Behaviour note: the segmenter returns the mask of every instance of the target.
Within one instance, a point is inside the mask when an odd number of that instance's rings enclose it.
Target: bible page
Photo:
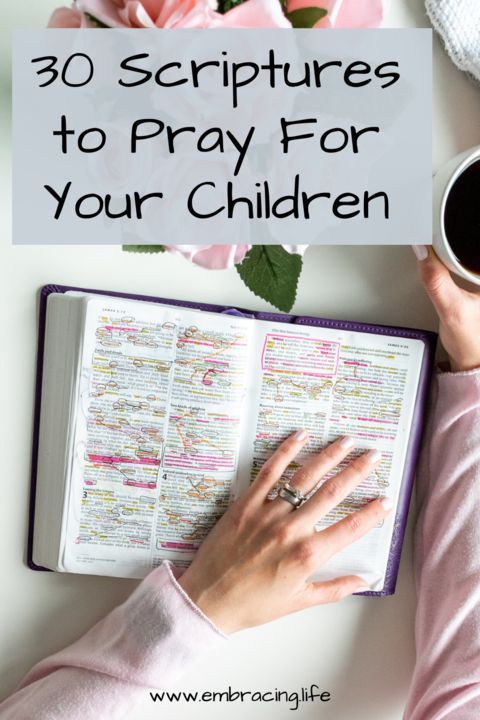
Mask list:
[[[296,324],[271,323],[257,320],[252,348],[254,355],[252,369],[251,405],[256,408],[256,416],[249,426],[243,442],[240,478],[243,486],[253,480],[264,462],[283,439],[296,430],[304,428],[309,432],[309,439],[304,449],[282,478],[290,479],[296,469],[307,457],[338,437],[346,435],[355,437],[356,446],[340,469],[357,454],[371,448],[381,450],[383,457],[376,470],[341,503],[324,518],[320,518],[316,527],[319,531],[346,516],[366,502],[380,496],[390,496],[394,503],[394,508],[386,519],[363,538],[337,554],[314,575],[315,579],[327,579],[346,574],[360,574],[374,591],[380,591],[383,587],[416,395],[424,348],[423,341],[392,335],[380,335]]]
[[[81,379],[64,546],[63,569],[74,572],[141,577],[166,557],[179,565],[187,565],[206,534],[227,507],[236,476],[248,370],[248,345],[253,325],[250,319],[157,304],[100,296],[87,296]]]

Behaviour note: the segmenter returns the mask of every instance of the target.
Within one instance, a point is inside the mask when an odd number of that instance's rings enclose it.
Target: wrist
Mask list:
[[[457,360],[449,356],[450,371],[454,373],[474,371],[475,370],[480,369],[480,359],[461,359]]]
[[[213,588],[203,588],[192,578],[187,570],[177,581],[182,589],[192,602],[210,621],[217,628],[225,635],[229,635],[241,628],[235,626],[228,610],[228,602],[221,592]]]
[[[156,583],[157,578],[163,578],[163,585],[165,580],[165,575],[160,574],[162,567],[168,578],[170,587],[177,596],[183,598],[184,606],[188,608],[190,616],[188,623],[190,628],[195,636],[197,632],[207,633],[211,639],[213,637],[212,632],[220,637],[226,639],[226,635],[222,630],[192,599],[185,589],[180,581],[185,571],[169,561],[164,561],[161,566],[151,573],[149,577]],[[176,611],[170,614],[172,618],[177,618],[178,612]],[[210,627],[210,633],[204,629]],[[201,624],[196,618],[201,618]],[[182,617],[180,611],[180,618]]]

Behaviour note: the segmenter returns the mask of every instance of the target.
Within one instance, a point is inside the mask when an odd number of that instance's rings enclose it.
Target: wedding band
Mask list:
[[[293,486],[286,482],[280,489],[278,492],[278,496],[292,505],[296,510],[307,500],[306,496],[302,493],[300,489]]]

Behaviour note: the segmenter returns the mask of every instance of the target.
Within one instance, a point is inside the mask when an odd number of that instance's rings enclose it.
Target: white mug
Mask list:
[[[480,275],[470,271],[461,265],[452,250],[447,239],[444,224],[446,202],[451,188],[457,179],[467,167],[480,158],[480,145],[460,153],[438,170],[433,179],[433,246],[436,253],[445,265],[455,274],[475,284],[480,286]]]

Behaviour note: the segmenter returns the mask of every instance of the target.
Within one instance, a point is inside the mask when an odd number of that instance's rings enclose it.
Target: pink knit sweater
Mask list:
[[[417,483],[420,510],[416,534],[416,576],[418,595],[416,626],[417,660],[405,714],[407,720],[480,719],[480,492],[476,485],[480,483],[480,370],[463,373],[438,374],[434,386],[432,412]],[[116,608],[75,643],[37,664],[26,676],[15,693],[0,705],[0,719],[7,720],[33,718],[37,720],[93,720],[125,717],[137,698],[145,696],[146,689],[166,687],[210,648],[225,641],[225,637],[188,598],[176,581],[173,568],[165,563],[146,578],[123,605]]]

